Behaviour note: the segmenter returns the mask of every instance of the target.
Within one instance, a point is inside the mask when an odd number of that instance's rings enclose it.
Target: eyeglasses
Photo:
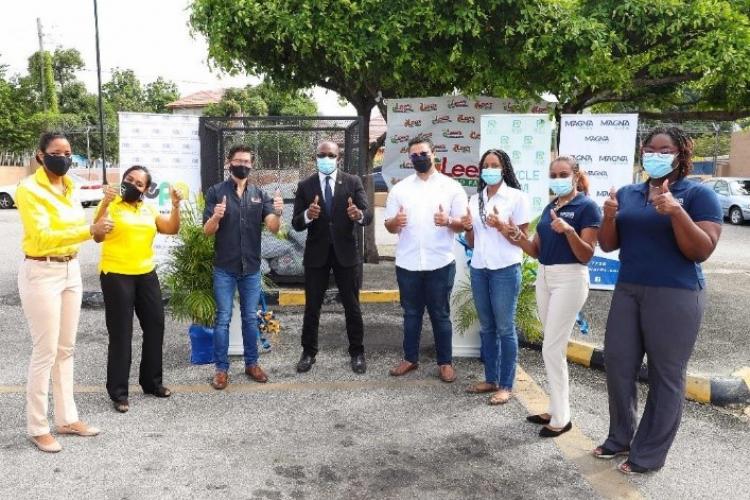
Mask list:
[[[430,155],[428,154],[430,153],[422,151],[424,152],[410,154],[410,159],[426,158]]]
[[[333,153],[317,153],[316,156],[318,158],[329,158],[333,159],[337,158],[337,154]]]

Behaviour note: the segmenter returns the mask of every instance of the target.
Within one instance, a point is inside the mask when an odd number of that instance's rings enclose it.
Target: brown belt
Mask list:
[[[78,254],[73,254],[66,256],[32,256],[26,255],[25,258],[29,260],[49,262],[68,262],[76,258]]]

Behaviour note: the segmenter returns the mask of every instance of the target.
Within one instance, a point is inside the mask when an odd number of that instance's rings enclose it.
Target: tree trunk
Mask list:
[[[363,142],[365,145],[366,163],[363,182],[367,196],[369,205],[375,214],[374,197],[374,182],[372,174],[374,159],[377,150],[370,147],[369,135],[370,123],[370,117],[373,106],[372,104],[364,104],[356,107],[358,113],[363,119]],[[364,233],[365,263],[379,263],[379,255],[375,235],[375,225],[378,223],[373,215],[373,222],[365,227]]]

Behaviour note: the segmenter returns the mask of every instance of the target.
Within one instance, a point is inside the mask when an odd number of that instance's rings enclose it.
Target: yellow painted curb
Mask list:
[[[569,341],[567,348],[567,359],[572,362],[588,367],[590,366],[595,346],[585,343],[574,341]]]
[[[750,367],[743,367],[743,368],[733,373],[733,376],[741,378],[745,381],[746,386],[750,389]]]
[[[686,396],[687,398],[694,401],[704,403],[711,403],[711,384],[709,378],[699,376],[687,375]]]
[[[360,303],[397,303],[400,299],[400,295],[398,290],[366,290],[360,292]],[[278,306],[297,306],[305,304],[305,294],[304,290],[281,290],[278,296]]]

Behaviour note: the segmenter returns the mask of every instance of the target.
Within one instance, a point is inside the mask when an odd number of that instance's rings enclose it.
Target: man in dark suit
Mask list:
[[[372,217],[361,180],[357,176],[346,173],[337,168],[339,160],[339,148],[334,142],[324,142],[318,145],[316,157],[318,172],[298,183],[295,199],[292,226],[297,231],[308,230],[303,263],[305,271],[305,307],[301,340],[303,351],[296,370],[301,373],[309,371],[314,363],[318,348],[318,332],[320,312],[332,269],[344,308],[352,370],[356,373],[365,373],[366,369],[363,342],[363,324],[359,301],[360,275],[361,258],[357,246],[355,231],[358,227],[370,224]]]

